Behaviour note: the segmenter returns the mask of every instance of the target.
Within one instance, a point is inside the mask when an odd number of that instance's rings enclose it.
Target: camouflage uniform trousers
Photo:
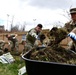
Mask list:
[[[16,50],[14,51],[18,52],[19,48],[19,44],[18,41],[14,42],[10,41],[11,52],[12,51]]]
[[[5,42],[4,41],[0,41],[0,55],[3,54],[4,50]]]
[[[0,49],[3,50],[4,48],[5,42],[0,42]]]
[[[30,50],[34,49],[32,48],[37,48],[41,45],[42,45],[40,41],[41,40],[36,40],[34,44],[29,43],[31,42],[26,42],[26,45],[25,43],[24,48],[22,54],[23,54],[29,51]]]
[[[24,48],[21,54],[22,56],[24,54],[33,48],[32,44],[28,43],[27,42],[24,46]]]

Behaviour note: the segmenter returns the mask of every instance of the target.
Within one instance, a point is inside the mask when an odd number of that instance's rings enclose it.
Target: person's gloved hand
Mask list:
[[[74,40],[76,40],[76,34],[72,32],[71,32],[67,35]]]
[[[16,37],[13,37],[14,40]]]
[[[35,34],[37,33],[32,33],[34,34],[30,34],[34,37],[37,38],[39,36]]]

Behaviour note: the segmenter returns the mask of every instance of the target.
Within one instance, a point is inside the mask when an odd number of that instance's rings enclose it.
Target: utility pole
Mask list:
[[[7,29],[8,31],[8,27],[9,19],[9,14],[7,14]]]
[[[11,27],[11,32],[12,30],[13,23],[14,17],[14,16],[12,16]]]

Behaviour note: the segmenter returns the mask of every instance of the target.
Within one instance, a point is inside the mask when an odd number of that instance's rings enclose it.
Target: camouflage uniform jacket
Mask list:
[[[17,42],[18,41],[15,35],[16,34],[10,34],[10,37],[9,35],[8,40],[12,41],[13,42]]]
[[[71,21],[65,24],[64,28],[69,32],[71,32],[76,26],[76,22],[73,22],[71,19]]]
[[[36,40],[37,38],[38,40],[38,36],[42,33],[41,32],[37,32],[35,28],[32,28],[31,31],[30,29],[26,35],[26,42],[33,46]]]
[[[76,26],[76,22],[74,22],[71,20],[70,22],[66,23],[64,27],[68,32],[68,33],[72,31]],[[76,50],[76,41],[73,40],[69,42],[68,45],[68,49],[71,50]]]

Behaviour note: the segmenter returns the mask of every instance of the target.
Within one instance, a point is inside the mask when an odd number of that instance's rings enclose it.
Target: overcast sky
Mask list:
[[[5,25],[5,29],[8,29],[9,28],[11,23],[13,22],[13,25],[17,24],[21,24],[21,25],[25,23],[26,25],[26,30],[28,30],[34,27],[39,23],[43,24],[44,29],[48,28],[50,29],[57,23],[61,23],[63,24],[69,20],[67,17],[68,17],[66,11],[69,11],[70,8],[75,7],[76,7],[76,0],[0,0],[0,24],[4,24]],[[64,14],[65,16],[65,17],[63,16]]]

